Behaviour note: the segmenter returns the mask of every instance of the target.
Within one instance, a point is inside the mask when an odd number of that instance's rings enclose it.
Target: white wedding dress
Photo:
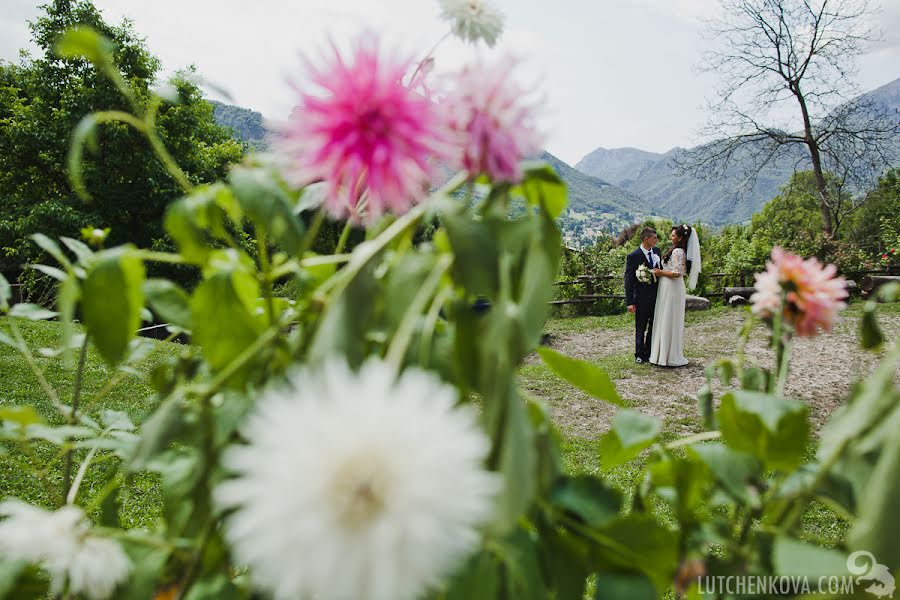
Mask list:
[[[685,250],[675,248],[668,262],[664,263],[663,269],[681,274],[677,278],[660,277],[655,308],[652,334],[650,362],[662,366],[680,366],[687,365],[688,361],[683,354],[683,350],[686,291],[684,276],[687,269]]]

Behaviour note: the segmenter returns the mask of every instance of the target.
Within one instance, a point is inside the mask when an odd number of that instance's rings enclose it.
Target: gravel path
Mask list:
[[[696,393],[705,382],[704,367],[715,358],[733,356],[737,349],[737,333],[743,322],[743,313],[736,310],[726,310],[700,316],[686,326],[685,353],[691,364],[678,369],[633,364],[633,331],[620,329],[608,330],[599,328],[583,332],[554,334],[548,344],[563,353],[601,364],[610,370],[620,395],[635,409],[663,420],[667,429],[679,434],[696,431],[698,424]],[[815,431],[822,426],[832,411],[848,397],[853,383],[871,373],[877,365],[879,356],[860,349],[856,335],[858,316],[850,316],[838,322],[833,333],[795,341],[791,359],[791,372],[786,387],[787,396],[805,401],[810,406],[810,415]],[[608,429],[616,408],[586,395],[554,377],[552,382],[526,377],[523,383],[530,391],[548,401],[555,421],[566,435],[590,439],[596,438]],[[772,365],[773,354],[767,347],[765,331],[761,325],[753,334],[745,354],[762,366]],[[900,338],[900,314],[880,315],[879,320],[888,339]],[[526,364],[538,364],[538,358],[530,357]],[[900,367],[894,379],[900,384]],[[716,393],[722,388],[716,383]]]

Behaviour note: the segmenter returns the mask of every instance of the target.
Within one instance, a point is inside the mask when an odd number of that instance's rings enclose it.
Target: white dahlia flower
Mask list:
[[[341,359],[328,362],[319,371],[302,371],[293,376],[289,387],[264,393],[243,431],[249,444],[230,448],[223,457],[224,465],[237,476],[221,484],[214,492],[220,507],[236,509],[227,519],[225,530],[236,560],[250,567],[255,584],[273,593],[276,598],[315,598],[319,600],[412,600],[437,583],[481,542],[477,528],[490,517],[499,479],[481,466],[490,446],[470,407],[455,407],[456,391],[427,372],[409,368],[396,380],[392,366],[373,358],[354,374]]]
[[[28,504],[17,499],[12,499],[0,503],[0,531],[0,555],[12,560],[19,560],[42,566],[51,576],[53,593],[59,593],[68,580],[68,590],[75,595],[83,594],[94,600],[109,598],[117,586],[126,579],[131,567],[129,559],[117,541],[101,537],[91,530],[82,510],[73,506],[65,506],[53,512]]]
[[[493,5],[485,0],[440,0],[441,18],[451,23],[452,33],[464,41],[474,43],[483,39],[489,47],[493,47],[503,31],[503,16]]]

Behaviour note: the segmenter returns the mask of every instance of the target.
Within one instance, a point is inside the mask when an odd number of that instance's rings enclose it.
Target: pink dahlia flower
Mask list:
[[[388,211],[400,214],[424,196],[433,175],[433,159],[448,157],[446,128],[434,104],[429,98],[404,86],[402,79],[408,70],[409,62],[379,54],[377,40],[369,35],[360,39],[349,57],[342,57],[335,47],[332,55],[321,67],[308,64],[311,82],[318,88],[315,93],[303,91],[288,121],[282,125],[276,146],[282,153],[288,178],[292,183],[303,186],[316,181],[327,181],[326,207],[334,217],[359,216],[362,208],[359,204],[365,196],[365,210],[370,219]]]
[[[538,133],[534,121],[534,104],[526,103],[527,92],[510,79],[516,62],[507,58],[493,65],[475,63],[466,67],[456,76],[453,89],[444,102],[459,149],[457,157],[458,167],[465,170],[473,177],[486,173],[493,182],[519,182],[522,177],[520,162],[523,158],[536,154],[540,150],[542,139]]]
[[[768,319],[780,311],[787,322],[793,326],[799,336],[813,336],[821,329],[831,331],[838,311],[846,306],[844,300],[847,296],[844,277],[835,277],[836,267],[832,264],[823,267],[815,257],[805,260],[776,246],[772,251],[771,260],[767,262],[767,270],[756,275],[756,292],[750,297],[754,313]]]

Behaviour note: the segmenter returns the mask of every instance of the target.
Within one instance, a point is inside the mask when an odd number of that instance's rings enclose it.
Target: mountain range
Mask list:
[[[590,244],[598,233],[617,233],[625,226],[652,216],[687,222],[701,221],[713,225],[744,222],[777,194],[782,186],[788,182],[797,164],[803,165],[803,154],[783,159],[760,173],[752,187],[745,186],[741,156],[722,177],[706,179],[692,174],[680,174],[676,163],[691,149],[675,148],[664,153],[656,153],[634,148],[607,149],[600,147],[588,154],[572,167],[545,150],[539,157],[549,163],[569,187],[569,206],[559,221],[568,244],[579,245]],[[268,131],[260,113],[244,108],[212,101],[216,122],[232,129],[236,137],[255,150],[266,150]],[[900,78],[866,94],[874,101],[900,118]]]
[[[789,181],[796,165],[803,169],[805,156],[801,153],[783,159],[761,172],[752,188],[744,185],[745,162],[740,155],[723,177],[705,179],[696,175],[679,173],[678,162],[690,150],[675,148],[663,154],[631,148],[608,149],[598,148],[579,160],[575,168],[633,193],[642,200],[640,206],[647,212],[687,222],[701,221],[714,225],[743,222],[779,193],[780,188]],[[893,81],[864,95],[900,119],[900,77]]]

